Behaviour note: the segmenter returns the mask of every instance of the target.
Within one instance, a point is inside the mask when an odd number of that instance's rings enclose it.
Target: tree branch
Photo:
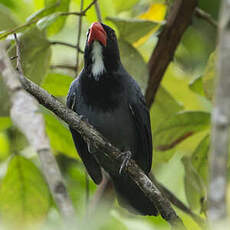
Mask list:
[[[158,42],[153,52],[148,64],[149,66],[149,79],[147,88],[145,96],[147,105],[150,108],[154,100],[157,90],[158,89],[164,74],[169,64],[172,60],[176,49],[185,31],[192,21],[192,17],[198,1],[196,0],[175,0],[169,13],[168,17],[167,22],[159,36]]]
[[[67,65],[61,65],[57,64],[59,65],[51,65],[50,68],[53,69],[59,68],[73,70],[71,71],[75,71],[75,66]]]
[[[230,48],[229,44],[230,38],[230,4],[229,0],[223,0],[222,3],[220,12],[219,33],[218,60],[217,58],[217,76],[218,82],[216,87],[215,98],[215,103],[212,114],[212,132],[211,145],[210,168],[210,178],[208,198],[208,217],[211,223],[217,225],[222,221],[223,221],[227,214],[226,212],[227,208],[226,198],[227,182],[227,167],[229,147],[230,105],[230,77],[229,79],[230,67],[229,63],[230,57]]]
[[[97,17],[98,22],[102,22],[102,18],[100,8],[97,0],[95,3],[95,9]]]
[[[218,26],[217,22],[213,19],[211,15],[201,9],[197,7],[195,11],[195,15],[200,18],[205,20],[211,25],[215,28],[219,27]]]
[[[76,47],[79,47],[80,45],[81,36],[82,24],[82,19],[81,15],[78,19],[78,29],[77,42]],[[79,51],[77,48],[76,53],[76,63],[75,74],[76,76],[74,77],[78,77],[77,76],[79,65]],[[80,8],[81,12],[83,10],[84,0],[81,0]]]
[[[39,102],[41,104],[50,110],[70,125],[70,127],[78,131],[82,137],[87,143],[91,143],[96,149],[100,149],[100,153],[104,153],[95,155],[105,170],[109,167],[109,168],[115,170],[118,174],[122,160],[120,156],[121,151],[115,147],[110,143],[97,131],[89,124],[81,119],[81,118],[78,114],[67,108],[59,101],[53,96],[28,79],[21,74],[18,76],[25,90],[35,97]],[[132,180],[137,184],[152,203],[156,206],[160,213],[162,217],[172,225],[172,227],[183,229],[185,229],[183,223],[172,208],[168,200],[164,198],[159,190],[139,167],[134,160],[130,160],[125,170]],[[5,63],[1,61],[0,64],[1,69],[6,69]],[[3,49],[0,53],[5,52]],[[14,72],[14,76],[18,74]],[[9,59],[6,60],[9,62]]]
[[[67,219],[73,219],[75,213],[70,199],[67,192],[64,182],[57,164],[55,159],[51,151],[49,141],[46,135],[45,128],[45,123],[41,114],[36,112],[39,110],[39,105],[35,99],[23,89],[18,77],[18,75],[12,67],[8,57],[7,56],[3,43],[0,43],[0,71],[2,75],[4,81],[8,89],[11,101],[11,110],[10,112],[11,118],[14,123],[26,137],[31,145],[36,151],[39,157],[41,163],[42,171],[47,182],[49,186],[51,192],[63,217]],[[21,73],[22,71],[19,52],[17,50],[18,62],[18,68]]]
[[[78,49],[80,53],[84,53],[84,51],[79,48],[81,47],[78,47],[75,45],[69,43],[58,41],[50,41],[50,44],[53,45],[61,45],[69,47],[76,49]]]

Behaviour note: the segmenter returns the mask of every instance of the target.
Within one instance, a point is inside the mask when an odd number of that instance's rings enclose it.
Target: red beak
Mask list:
[[[103,27],[99,22],[96,22],[91,25],[89,34],[88,39],[88,44],[90,44],[95,40],[100,41],[106,48],[107,39],[107,35]]]

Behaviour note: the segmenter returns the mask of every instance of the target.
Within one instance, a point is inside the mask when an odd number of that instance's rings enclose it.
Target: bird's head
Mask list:
[[[100,74],[107,72],[116,71],[119,66],[120,62],[120,58],[117,39],[114,30],[108,26],[104,24],[98,22],[94,22],[90,27],[88,31],[86,43],[85,48],[85,68],[92,73],[96,80]]]

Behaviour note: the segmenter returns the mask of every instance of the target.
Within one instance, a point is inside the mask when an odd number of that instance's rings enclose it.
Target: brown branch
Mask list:
[[[50,68],[53,69],[59,68],[73,70],[71,71],[75,71],[75,66],[67,65],[63,65],[59,64],[61,65],[51,65]]]
[[[80,45],[81,38],[82,24],[82,19],[81,15],[78,19],[78,28],[77,26],[78,30],[77,41],[76,47],[79,47]],[[79,67],[79,51],[77,48],[76,55],[76,63],[75,74],[76,76],[74,77],[77,77],[77,75]],[[80,8],[81,12],[83,10],[84,0],[81,0]]]
[[[41,104],[54,113],[70,125],[70,127],[78,131],[83,138],[87,143],[91,143],[96,149],[100,149],[100,154],[96,155],[101,165],[106,169],[114,167],[114,168],[118,173],[123,159],[120,157],[121,151],[115,147],[110,143],[97,131],[89,124],[81,119],[81,117],[73,111],[67,108],[59,101],[55,97],[51,95],[46,91],[41,88],[37,85],[26,78],[21,74],[19,74],[19,78],[25,90],[35,97],[39,102]],[[163,218],[167,221],[174,227],[178,227],[181,229],[185,229],[183,223],[172,208],[168,200],[164,198],[159,190],[139,167],[134,160],[130,160],[125,170],[130,177],[140,188],[152,203],[156,206],[160,213]],[[4,72],[5,64],[0,61],[0,66]]]
[[[195,15],[200,18],[205,20],[211,25],[215,28],[219,27],[218,26],[217,22],[213,19],[211,15],[201,9],[197,7],[195,11]]]
[[[50,44],[53,45],[61,45],[76,49],[78,49],[80,53],[84,53],[84,51],[80,49],[81,48],[77,46],[69,43],[58,41],[50,41]]]
[[[102,18],[100,8],[97,0],[95,3],[95,9],[97,17],[98,22],[102,22]]]
[[[158,89],[164,74],[169,64],[172,60],[176,49],[185,31],[192,22],[192,17],[198,1],[196,0],[175,0],[169,13],[168,17],[167,22],[159,36],[158,42],[152,54],[148,64],[149,68],[149,79],[147,88],[145,96],[147,105],[150,108],[154,100],[157,90]]]

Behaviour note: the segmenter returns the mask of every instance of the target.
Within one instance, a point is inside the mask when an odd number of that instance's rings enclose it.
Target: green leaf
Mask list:
[[[49,137],[52,148],[57,152],[60,152],[64,154],[73,158],[77,158],[78,155],[77,154],[75,148],[70,131],[69,130],[62,122],[52,115],[46,114],[44,114],[44,116],[46,124],[46,130]]]
[[[191,82],[189,84],[189,88],[194,92],[202,96],[205,96],[203,85],[202,77],[201,76],[195,79]]]
[[[53,35],[57,33],[63,28],[65,24],[66,18],[65,16],[59,16],[47,29],[48,36],[49,35]],[[70,0],[45,0],[45,6],[48,7],[56,3],[56,2],[60,2],[59,6],[55,8],[55,12],[68,12],[69,10],[69,8]]]
[[[139,0],[131,0],[127,1],[121,0],[117,0],[113,2],[113,4],[116,10],[116,12],[120,12],[128,10],[134,6],[138,1]]]
[[[151,124],[153,132],[158,127],[161,122],[167,120],[167,119],[183,109],[183,106],[178,103],[164,87],[160,86],[157,92],[155,101],[154,101],[153,105],[150,110]]]
[[[208,176],[208,155],[210,147],[210,136],[208,135],[206,135],[200,142],[195,150],[192,155],[191,160],[193,166],[201,177],[204,183],[207,184]]]
[[[37,22],[37,26],[40,30],[44,30],[45,29],[54,23],[58,18],[59,16],[60,18],[60,13],[54,13],[49,15],[45,17],[44,17],[40,20]]]
[[[137,19],[125,19],[114,17],[108,17],[107,19],[115,24],[119,32],[119,37],[131,43],[132,43],[140,39],[141,38],[156,27],[162,24],[161,22],[157,22],[145,20]]]
[[[49,191],[43,177],[40,172],[37,168],[32,162],[25,158],[17,155],[12,158],[8,166],[7,173],[3,180],[1,184],[0,191],[0,207],[1,219],[11,221],[16,225],[20,223],[25,224],[31,223],[33,221],[39,221],[46,217],[51,203],[51,199]]]
[[[169,150],[170,149],[174,147],[193,134],[206,129],[209,127],[210,123],[210,114],[205,112],[197,111],[192,111],[194,112],[188,111],[190,112],[186,112],[178,113],[167,120],[162,122],[156,129],[153,135],[155,142],[155,146],[156,150],[161,151]]]
[[[17,24],[15,19],[14,19],[12,14],[9,9],[0,4],[0,30],[5,30],[10,29],[16,26]]]
[[[10,127],[11,127],[12,123],[10,117],[0,117],[0,132]]]
[[[216,54],[215,52],[210,55],[203,78],[203,82],[204,90],[205,94],[208,99],[212,100],[213,95],[214,91],[215,83],[216,73],[217,75],[216,66]]]
[[[36,83],[39,84],[42,79],[46,74],[49,68],[50,59],[51,55],[50,43],[49,42],[45,37],[45,33],[35,27],[27,31],[20,37],[21,45],[22,63],[24,72],[27,77]],[[10,49],[9,54],[11,56],[15,56],[15,46],[14,46]],[[14,61],[15,65],[16,61]]]
[[[66,96],[68,92],[71,82],[74,80],[73,77],[66,75],[61,74],[53,72],[49,72],[44,79],[41,85],[41,86],[51,94],[55,96]]]
[[[183,157],[182,160],[183,166],[184,164],[185,174],[184,180],[185,186],[185,191],[188,202],[191,209],[200,209],[201,206],[206,196],[206,189],[205,185],[202,180],[200,176],[197,172],[195,168],[193,166],[190,158],[188,157]]]
[[[144,93],[147,85],[148,77],[148,72],[147,65],[144,60],[143,58],[136,48],[135,48],[130,44],[124,40],[123,39],[119,39],[119,46],[120,50],[121,60],[124,66],[130,75],[137,81],[141,88],[143,93]]]

